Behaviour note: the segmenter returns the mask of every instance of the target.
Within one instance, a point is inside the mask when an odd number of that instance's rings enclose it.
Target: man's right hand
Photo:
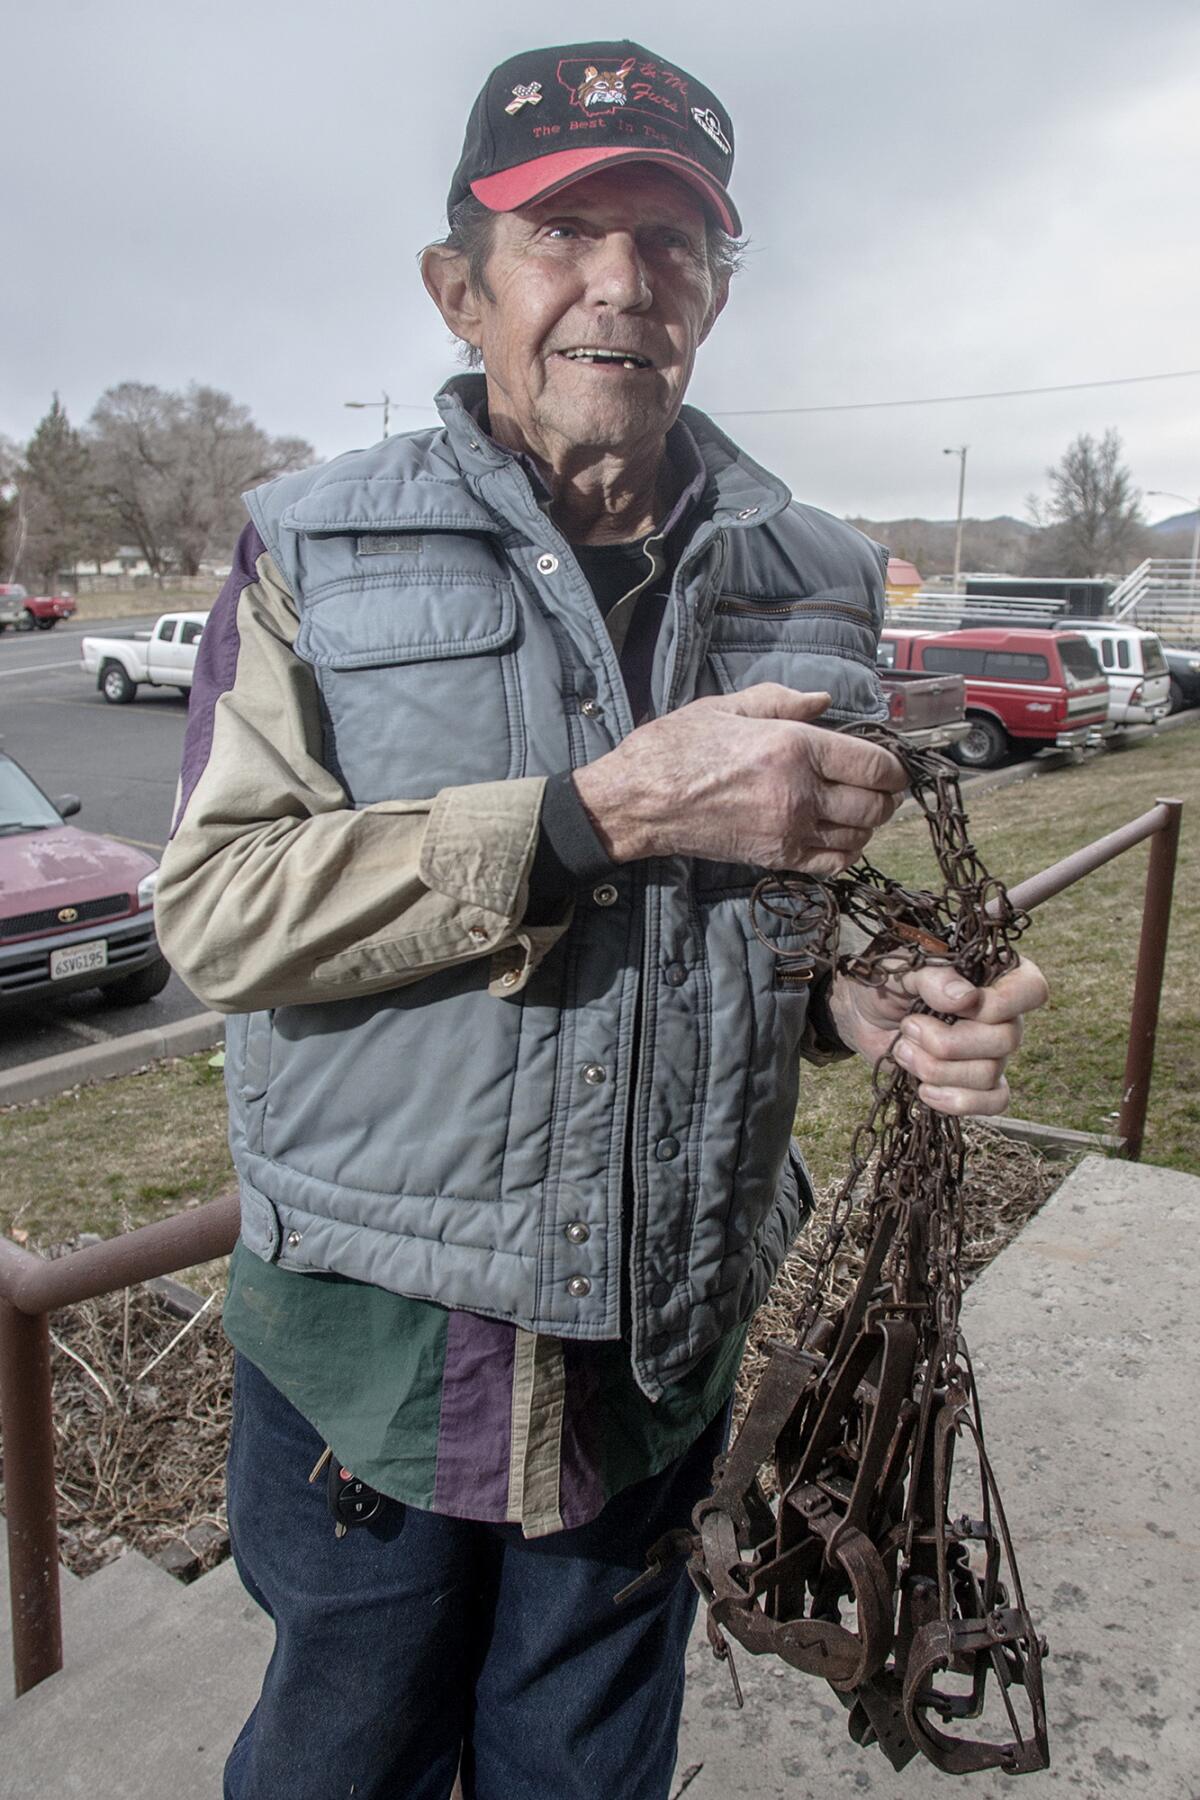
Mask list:
[[[779,684],[763,683],[732,695],[700,699],[636,729],[611,752],[574,772],[575,785],[600,839],[615,862],[625,862],[656,855],[678,855],[821,875],[837,874],[857,859],[873,832],[895,812],[907,780],[899,761],[875,745],[814,725],[830,704],[829,693],[800,693]]]

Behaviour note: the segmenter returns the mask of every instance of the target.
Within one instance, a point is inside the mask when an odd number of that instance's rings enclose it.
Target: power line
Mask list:
[[[1037,395],[1187,378],[1200,376],[1200,368],[1184,371],[1007,390],[862,402],[769,408],[720,410],[714,411],[712,417],[777,416],[879,409],[926,405],[935,405]]]

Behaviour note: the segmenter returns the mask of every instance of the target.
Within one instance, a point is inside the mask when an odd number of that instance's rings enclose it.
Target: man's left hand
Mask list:
[[[1046,1003],[1048,986],[1037,965],[1022,956],[1017,966],[986,988],[975,988],[949,967],[936,965],[897,971],[884,987],[873,987],[839,974],[830,993],[830,1008],[841,1039],[873,1064],[889,1050],[897,1062],[919,1081],[919,1097],[934,1110],[959,1116],[1003,1114],[1010,1100],[1004,1065],[1021,1041],[1023,1016]],[[949,1022],[909,1010],[917,998],[936,1012],[952,1016]]]

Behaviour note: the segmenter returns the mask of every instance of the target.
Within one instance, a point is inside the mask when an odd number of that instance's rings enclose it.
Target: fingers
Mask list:
[[[998,1056],[956,1060],[942,1059],[926,1051],[902,1034],[891,1052],[894,1059],[923,1085],[939,1089],[961,1089],[986,1092],[996,1087],[1002,1078],[1006,1057],[1002,1054]]]
[[[903,1021],[901,1032],[903,1040],[926,1058],[944,1065],[975,1059],[1003,1060],[1015,1053],[1021,1041],[1022,1029],[1020,1019],[991,1024],[974,1019],[960,1019],[950,1024],[926,1015],[910,1015]],[[920,1066],[921,1079],[936,1080],[939,1075],[923,1062]]]
[[[820,717],[832,703],[830,693],[822,691],[804,693],[777,683],[766,682],[757,684],[734,694],[720,697],[712,702],[722,710],[734,712],[746,717],[780,719],[802,722],[810,722]]]
[[[1010,1099],[1010,1091],[1007,1082],[1002,1076],[996,1086],[986,1091],[958,1087],[954,1088],[921,1084],[918,1090],[920,1097],[932,1110],[959,1117],[974,1116],[999,1116],[1007,1111]]]
[[[902,795],[837,784],[824,783],[816,801],[821,826],[847,826],[873,832],[889,820],[901,802]]]
[[[1022,957],[1017,966],[986,988],[975,988],[952,969],[942,965],[928,965],[916,970],[907,970],[899,977],[899,984],[905,992],[918,997],[934,1011],[972,1018],[990,1024],[998,1024],[1017,1019],[1045,1004],[1049,991],[1044,976],[1032,961]]]
[[[1010,1090],[1003,1069],[1021,1042],[1023,1015],[1044,1004],[1049,992],[1040,970],[1026,958],[989,988],[977,989],[943,965],[904,972],[897,984],[907,992],[916,995],[937,1012],[955,1015],[949,1020],[913,1014],[903,1020],[891,1051],[894,1060],[917,1080],[920,1098],[934,1110],[957,1116],[994,1116],[1007,1111]]]
[[[908,787],[908,776],[897,758],[866,740],[837,732],[815,733],[811,754],[818,770],[827,781],[889,794],[900,794]]]

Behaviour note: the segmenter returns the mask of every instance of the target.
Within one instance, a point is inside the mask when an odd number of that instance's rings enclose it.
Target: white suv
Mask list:
[[[1094,648],[1110,685],[1109,724],[1121,728],[1156,724],[1170,712],[1170,675],[1158,635],[1132,626],[1093,619],[1059,621],[1086,638]]]

